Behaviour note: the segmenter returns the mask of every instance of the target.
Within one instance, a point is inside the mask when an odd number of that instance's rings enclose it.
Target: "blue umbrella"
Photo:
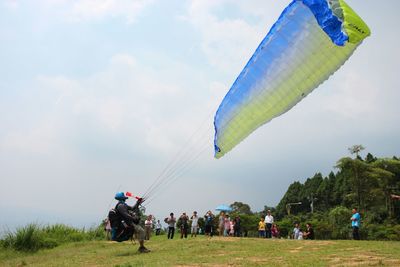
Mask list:
[[[228,212],[232,211],[232,208],[226,205],[222,204],[222,205],[217,206],[215,210],[219,211],[223,211]]]

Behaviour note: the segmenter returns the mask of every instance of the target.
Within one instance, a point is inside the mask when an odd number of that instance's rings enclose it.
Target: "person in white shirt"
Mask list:
[[[198,219],[199,219],[197,215],[197,213],[198,212],[194,211],[192,216],[191,217],[191,237],[195,237],[197,236],[198,226]]]
[[[155,227],[156,231],[156,235],[160,235],[162,227],[161,222],[160,224],[160,220],[158,220],[156,224],[156,229]]]
[[[274,219],[272,215],[271,216],[271,211],[269,210],[268,209],[267,214],[265,217],[266,231],[266,238],[272,238],[272,236],[271,229],[274,222]]]
[[[149,215],[149,217],[148,215],[146,221],[144,221],[144,229],[146,234],[145,237],[146,240],[150,240],[151,232],[153,228],[153,215]]]
[[[295,239],[299,239],[300,233],[300,227],[299,223],[295,223],[295,226],[293,230],[292,238]]]
[[[150,238],[152,230],[153,223],[153,219],[152,215],[149,215],[145,221],[144,226],[145,224],[145,240],[150,240]]]
[[[300,229],[299,228],[298,237],[297,239],[299,240],[303,240],[303,231]]]

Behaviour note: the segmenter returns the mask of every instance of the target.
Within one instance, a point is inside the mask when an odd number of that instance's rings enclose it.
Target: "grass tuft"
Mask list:
[[[53,248],[61,244],[75,242],[98,240],[104,239],[104,234],[101,227],[95,227],[88,230],[75,228],[61,224],[52,225],[42,227],[36,224],[30,224],[24,227],[17,228],[15,232],[10,232],[6,233],[4,238],[0,242],[0,247],[13,249],[17,251],[28,252],[35,252],[41,249],[46,249]]]

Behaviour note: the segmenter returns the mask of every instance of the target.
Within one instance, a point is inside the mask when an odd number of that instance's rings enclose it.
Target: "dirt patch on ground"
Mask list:
[[[218,264],[204,263],[206,264],[196,265],[176,265],[174,266],[181,267],[193,267],[208,266],[222,267],[233,266],[237,266],[233,264]]]
[[[264,257],[250,257],[246,259],[250,260],[248,261],[260,263],[262,262],[266,262],[269,260]]]
[[[366,265],[371,266],[400,266],[400,260],[398,259],[391,259],[380,255],[368,254],[363,254],[359,255],[355,254],[354,256],[344,257],[339,257],[336,255],[330,255],[327,259],[329,266],[362,266]]]
[[[324,246],[337,244],[335,242],[331,241],[323,241],[307,240],[300,241],[302,240],[299,241],[304,243],[304,245],[311,246]]]
[[[239,238],[231,237],[222,237],[217,236],[210,238],[210,240],[217,241],[232,242],[239,240],[237,239]]]
[[[298,253],[305,247],[301,246],[296,248],[295,248],[289,251],[291,253]]]

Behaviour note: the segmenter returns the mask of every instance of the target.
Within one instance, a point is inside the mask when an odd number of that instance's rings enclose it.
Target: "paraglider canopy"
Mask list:
[[[231,207],[227,205],[222,204],[218,206],[217,206],[215,210],[220,211],[228,212],[232,211],[232,208]]]
[[[266,123],[288,111],[326,80],[344,64],[366,37],[370,35],[370,30],[363,20],[342,0],[293,0],[285,10],[262,41],[237,78],[219,106],[214,118],[215,136],[214,141],[215,157],[220,158],[231,150],[254,131]]]

